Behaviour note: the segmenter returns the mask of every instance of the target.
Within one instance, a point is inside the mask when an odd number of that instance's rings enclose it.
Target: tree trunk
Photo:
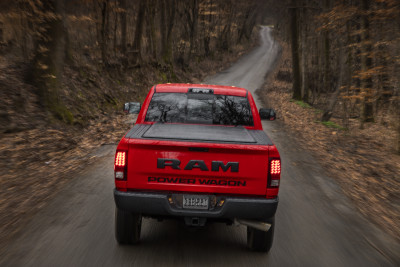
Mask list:
[[[101,46],[101,53],[102,61],[104,65],[107,65],[108,61],[107,57],[108,41],[108,16],[109,0],[104,0],[102,6],[101,14],[102,16],[101,27],[100,31],[101,37],[100,48]]]
[[[395,104],[395,111],[397,114],[397,145],[396,143],[397,147],[397,153],[400,154],[400,102],[398,99],[397,102]]]
[[[191,3],[191,7],[190,12],[186,11],[188,21],[190,26],[189,39],[189,48],[188,61],[190,61],[194,45],[195,39],[196,33],[197,35],[198,20],[199,8],[199,4],[198,0],[192,0]]]
[[[148,24],[150,29],[150,31],[149,35],[151,52],[153,60],[157,60],[157,38],[155,25],[154,20],[155,22],[156,12],[156,4],[154,0],[150,0],[152,1],[146,1],[147,5],[147,9],[146,11],[148,15],[146,16],[148,20]]]
[[[246,12],[244,17],[244,21],[241,23],[242,25],[240,29],[239,28],[237,43],[240,44],[244,36],[247,40],[249,40],[257,19],[258,12],[257,10],[257,6],[253,5],[252,4]]]
[[[167,0],[159,0],[160,12],[160,26],[161,44],[161,53],[162,57],[164,54],[164,50],[166,45],[165,43],[167,42],[166,31],[167,31],[166,28],[166,6],[165,1]]]
[[[119,0],[119,5],[123,10],[120,14],[121,32],[121,51],[124,56],[128,55],[127,54],[127,10],[127,0]]]
[[[212,16],[213,0],[210,0],[209,7],[208,23],[208,27],[207,28],[205,24],[204,27],[204,35],[203,39],[204,51],[206,57],[209,56],[210,52],[210,45],[211,37],[211,33],[213,29],[212,22]]]
[[[350,90],[353,84],[353,67],[354,63],[352,50],[353,48],[349,45],[352,44],[351,31],[351,25],[349,21],[346,24],[346,28],[347,36],[346,40],[347,44],[347,58],[346,63],[345,80],[347,91],[346,97],[350,97]],[[344,111],[343,109],[344,114],[343,117],[343,126],[347,128],[349,127],[350,108],[347,107],[351,107],[351,101],[348,99],[344,101],[343,106]]]
[[[225,15],[223,19],[226,19],[225,25],[219,35],[218,44],[220,50],[228,51],[230,47],[231,40],[230,35],[231,37],[231,28],[233,20],[233,12],[234,14],[233,4],[230,0],[228,2],[221,6],[222,12],[220,13],[221,15],[225,12],[229,14],[228,16]]]
[[[172,62],[172,33],[175,20],[176,0],[161,0],[161,17],[160,21],[161,25],[160,25],[162,40],[162,52],[161,52],[164,63],[171,64]]]
[[[329,121],[333,113],[334,106],[335,106],[337,101],[340,94],[340,89],[341,87],[344,74],[344,57],[342,52],[342,48],[341,46],[339,53],[339,59],[338,57],[340,69],[339,72],[339,76],[336,88],[334,93],[332,93],[327,106],[323,113],[322,118],[321,116],[321,121]]]
[[[309,71],[307,65],[308,56],[307,53],[307,39],[308,27],[306,19],[307,19],[307,9],[305,8],[304,7],[301,22],[302,29],[300,34],[301,38],[300,44],[301,44],[301,53],[300,59],[301,57],[301,97],[304,102],[308,102],[308,85],[307,72]],[[304,16],[305,20],[303,18]]]
[[[298,26],[298,20],[296,2],[295,0],[292,0],[292,6],[289,10],[290,15],[291,33],[291,45],[292,55],[293,85],[293,99],[300,100],[301,100],[301,89],[300,72],[299,49]]]
[[[219,38],[219,47],[221,50],[228,51],[229,49],[229,38],[231,29],[230,28],[231,24],[230,20],[228,23],[226,23],[224,28],[223,29]]]
[[[330,69],[330,45],[329,32],[328,30],[324,30],[323,36],[324,52],[324,92],[327,93],[331,92],[330,84],[331,80]]]
[[[116,58],[117,48],[117,40],[118,42],[117,38],[118,24],[118,17],[116,12],[115,15],[114,20],[113,37],[113,45],[114,55]]]
[[[330,35],[329,30],[325,29],[323,32],[324,60],[324,89],[324,93],[328,93],[332,92],[331,84],[330,57],[330,44],[331,42],[329,36]],[[330,8],[330,0],[324,0],[324,12],[328,12]]]
[[[143,28],[144,21],[145,15],[145,10],[146,6],[145,4],[145,0],[140,0],[136,26],[134,41],[133,47],[134,47],[135,52],[137,55],[136,62],[134,63],[139,63],[137,62],[141,61],[141,48]]]
[[[362,127],[364,122],[374,122],[373,103],[373,89],[372,78],[370,74],[366,74],[372,67],[372,60],[371,56],[372,48],[370,37],[369,20],[369,16],[367,12],[369,11],[369,0],[362,0],[362,9],[364,13],[361,18],[362,22],[362,30],[361,39],[362,43],[361,68],[364,77],[363,77],[361,82],[362,86],[362,90],[365,96],[364,95],[362,106],[363,104],[362,119]]]
[[[0,43],[4,42],[3,41],[3,24],[0,20]]]
[[[397,151],[400,156],[400,100],[398,99],[396,99],[394,104],[395,106],[395,111],[397,114],[397,124],[398,122],[397,129]],[[400,80],[398,76],[397,75],[397,79],[395,79],[394,86],[396,88],[393,94],[399,96],[400,92]],[[395,70],[396,72],[396,69],[398,74],[400,70],[400,66],[399,61],[395,66]],[[400,20],[398,20],[397,27],[397,35],[400,31]],[[394,49],[397,51],[397,55],[400,55],[400,46],[398,46]],[[400,11],[400,6],[398,8]]]
[[[59,90],[61,83],[66,52],[66,29],[64,23],[64,0],[42,0],[42,6],[36,6],[36,11],[41,13],[34,15],[42,17],[39,27],[39,31],[35,55],[31,63],[32,66],[30,75],[33,83],[38,89],[41,104],[54,113],[58,118],[71,123],[72,119],[71,115],[59,101]]]
[[[255,27],[256,23],[258,19],[259,13],[256,11],[254,11],[249,23],[247,23],[247,26],[245,30],[244,35],[247,40],[250,40],[252,33]]]

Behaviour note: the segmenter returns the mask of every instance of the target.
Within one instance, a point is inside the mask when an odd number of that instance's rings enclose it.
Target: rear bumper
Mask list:
[[[199,217],[221,219],[231,219],[238,218],[243,219],[264,220],[273,217],[276,211],[278,203],[278,198],[274,199],[269,199],[242,197],[218,196],[218,200],[223,199],[225,203],[220,207],[216,206],[215,208],[208,210],[189,210],[180,208],[173,204],[169,204],[168,197],[172,195],[168,193],[124,192],[114,189],[114,198],[117,207],[122,210],[141,214],[145,216],[157,216],[195,217]]]

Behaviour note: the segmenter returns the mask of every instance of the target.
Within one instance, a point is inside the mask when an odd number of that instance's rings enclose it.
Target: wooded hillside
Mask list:
[[[33,86],[31,91],[39,97],[40,105],[60,120],[72,124],[83,124],[87,115],[93,115],[106,106],[120,105],[124,101],[142,97],[140,91],[152,83],[178,81],[186,82],[191,79],[191,73],[199,74],[199,68],[209,70],[216,69],[223,64],[227,57],[237,58],[237,52],[242,51],[254,34],[255,25],[259,23],[264,6],[262,2],[254,0],[243,2],[232,1],[194,0],[187,1],[167,0],[134,1],[122,0],[87,0],[83,1],[47,0],[20,0],[18,1],[1,1],[0,17],[0,38],[2,63],[4,68],[14,67],[19,69],[27,83]],[[1,105],[6,111],[3,115],[9,122],[12,111],[4,101]],[[86,108],[89,98],[91,103],[95,102],[98,107]],[[216,62],[211,66],[206,66],[205,61]],[[7,89],[3,87],[2,91],[7,99]]]
[[[400,66],[400,2],[396,0],[354,0],[350,1],[336,0],[328,0],[318,1],[310,0],[292,1],[286,0],[274,5],[275,12],[271,12],[271,16],[275,16],[277,27],[277,33],[282,40],[290,44],[292,57],[293,98],[307,103],[323,111],[319,121],[329,121],[332,116],[341,119],[341,125],[345,128],[355,127],[364,128],[366,123],[375,122],[386,128],[396,129],[399,134],[396,143],[391,146],[400,153],[400,111],[399,98],[400,78],[399,74]]]

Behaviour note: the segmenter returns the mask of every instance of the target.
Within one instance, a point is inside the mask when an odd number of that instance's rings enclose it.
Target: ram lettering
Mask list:
[[[238,172],[239,170],[239,163],[237,162],[227,162],[225,165],[223,161],[211,161],[211,171],[217,172],[222,170],[224,172],[228,171],[230,169],[231,172]],[[158,158],[157,161],[157,168],[162,169],[163,169],[167,166],[172,167],[170,168],[174,169],[180,170],[180,164],[181,164],[180,160],[176,159],[170,159]],[[198,168],[203,171],[209,171],[209,169],[206,164],[203,160],[190,160],[186,165],[183,170],[191,170],[194,168]]]

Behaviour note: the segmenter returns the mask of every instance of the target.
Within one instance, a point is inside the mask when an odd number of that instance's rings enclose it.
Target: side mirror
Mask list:
[[[271,121],[276,119],[276,114],[275,110],[271,109],[260,108],[259,111],[259,113],[261,120],[271,120]]]
[[[137,102],[128,102],[130,103],[125,103],[124,106],[124,112],[130,114],[139,114],[139,113],[141,109],[141,104]]]

